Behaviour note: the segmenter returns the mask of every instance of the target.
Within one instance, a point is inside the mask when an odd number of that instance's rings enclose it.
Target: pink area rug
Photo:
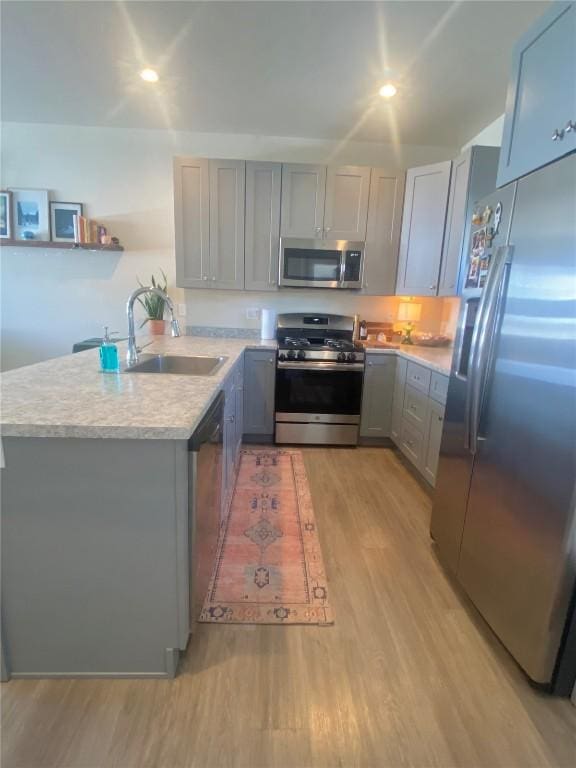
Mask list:
[[[243,449],[229,516],[218,545],[217,561],[199,621],[214,623],[307,624],[331,624],[334,620],[328,603],[326,577],[302,454],[299,450],[261,449]]]

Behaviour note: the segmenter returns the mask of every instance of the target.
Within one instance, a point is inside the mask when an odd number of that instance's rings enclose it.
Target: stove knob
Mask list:
[[[287,359],[290,360],[294,360],[296,356],[294,350],[289,350],[287,353]]]
[[[337,356],[337,361],[340,362],[346,362],[346,354],[343,352],[339,352]]]
[[[306,354],[304,350],[299,350],[297,353],[297,360],[302,361],[306,359]]]
[[[279,361],[283,361],[286,360],[286,355],[284,353],[280,353],[278,357]]]
[[[356,361],[356,353],[352,352],[349,352],[347,356],[347,361],[352,363]]]

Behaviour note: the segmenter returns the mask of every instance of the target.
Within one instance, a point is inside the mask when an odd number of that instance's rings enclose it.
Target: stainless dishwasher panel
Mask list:
[[[221,391],[189,441],[189,504],[190,582],[189,594],[190,604],[190,631],[193,632],[207,591],[215,560],[220,524],[223,460],[222,439],[223,431],[224,395]]]

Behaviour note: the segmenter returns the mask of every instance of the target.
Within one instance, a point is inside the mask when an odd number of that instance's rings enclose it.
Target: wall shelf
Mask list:
[[[100,251],[109,252],[120,252],[124,251],[123,245],[104,245],[97,243],[74,243],[32,240],[0,239],[0,246],[5,247],[28,247],[49,249],[72,250]]]

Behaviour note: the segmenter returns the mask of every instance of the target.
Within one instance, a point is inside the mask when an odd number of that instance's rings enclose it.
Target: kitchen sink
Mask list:
[[[138,363],[126,369],[126,372],[147,373],[161,373],[185,375],[206,376],[212,375],[225,363],[228,358],[223,356],[216,357],[206,356],[187,356],[165,355],[141,354]]]

